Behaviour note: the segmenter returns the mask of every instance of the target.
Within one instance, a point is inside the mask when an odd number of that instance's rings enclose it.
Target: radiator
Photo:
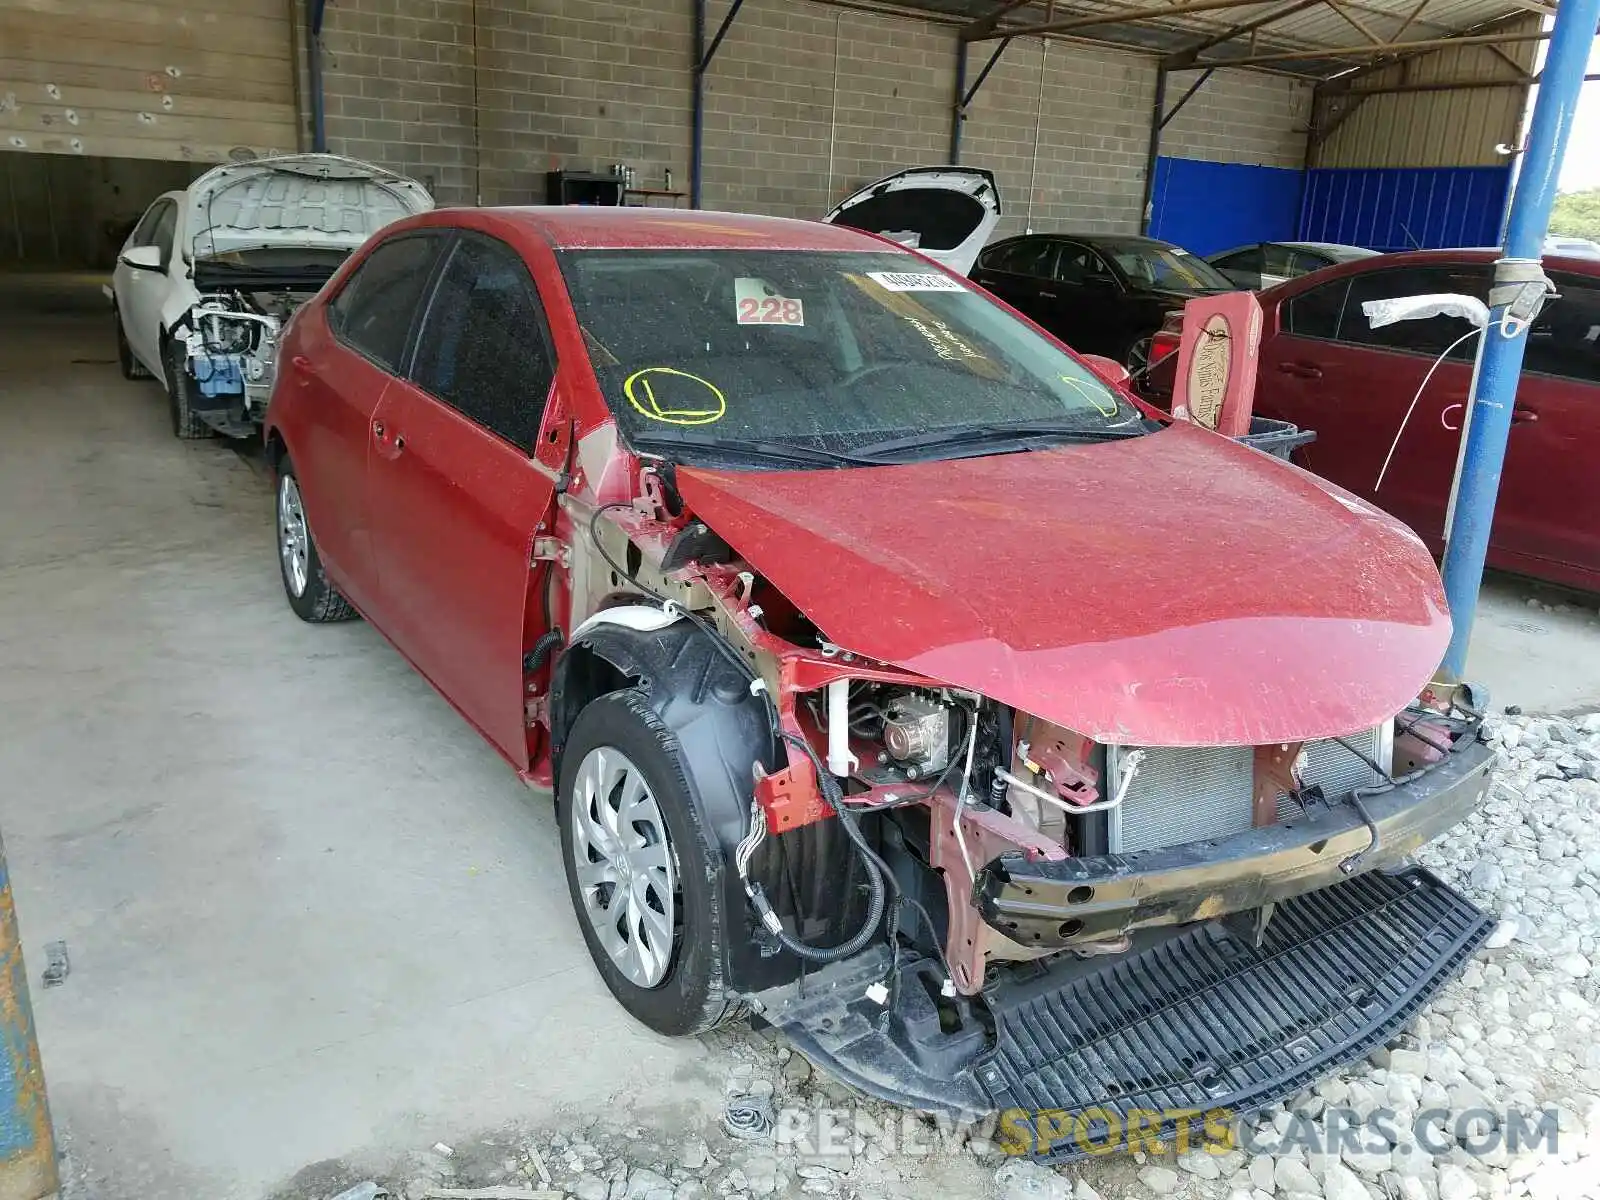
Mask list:
[[[1195,748],[1145,748],[1143,760],[1121,806],[1109,811],[1109,847],[1112,852],[1131,852],[1232,835],[1253,825],[1254,751],[1253,746]],[[1328,739],[1305,744],[1304,783],[1320,785],[1329,801],[1337,802],[1354,789],[1374,784],[1382,777],[1338,742]],[[1387,769],[1392,758],[1392,724],[1388,723],[1344,740]],[[1107,789],[1116,788],[1122,757],[1130,747],[1107,747]],[[1299,810],[1286,794],[1277,800],[1279,821]]]

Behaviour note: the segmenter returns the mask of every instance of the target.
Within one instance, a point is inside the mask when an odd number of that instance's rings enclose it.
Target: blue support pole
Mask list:
[[[33,1023],[29,991],[3,843],[0,843],[0,1200],[40,1200],[59,1191],[57,1158],[39,1051]]]
[[[1443,563],[1445,589],[1453,623],[1453,634],[1442,669],[1457,680],[1463,674],[1483,573],[1529,323],[1517,322],[1509,336],[1501,326],[1523,272],[1540,262],[1559,175],[1600,14],[1600,0],[1563,0],[1557,12],[1526,146],[1510,205],[1504,249],[1495,271],[1496,290],[1510,295],[1491,294],[1490,324],[1485,332],[1461,467],[1457,499]]]

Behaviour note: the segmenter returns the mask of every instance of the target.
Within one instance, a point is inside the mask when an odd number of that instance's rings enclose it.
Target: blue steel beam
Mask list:
[[[1453,623],[1453,634],[1442,669],[1458,679],[1462,675],[1472,631],[1530,321],[1516,322],[1508,333],[1503,325],[1509,306],[1521,290],[1514,286],[1539,264],[1561,166],[1571,132],[1587,62],[1600,14],[1600,0],[1562,0],[1557,12],[1521,167],[1510,203],[1504,250],[1496,266],[1489,327],[1485,332],[1460,473],[1458,491],[1443,564],[1445,588]],[[1575,453],[1591,452],[1590,447],[1573,447]]]

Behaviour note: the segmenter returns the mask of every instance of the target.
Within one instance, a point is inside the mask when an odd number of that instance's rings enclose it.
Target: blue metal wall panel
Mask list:
[[[1300,170],[1160,156],[1157,161],[1152,190],[1151,236],[1175,243],[1201,256],[1252,242],[1293,239],[1299,223],[1303,175]]]
[[[1510,183],[1511,167],[1331,169],[1313,169],[1306,174],[1304,196],[1297,236],[1301,239],[1350,244],[1381,251],[1497,245]]]

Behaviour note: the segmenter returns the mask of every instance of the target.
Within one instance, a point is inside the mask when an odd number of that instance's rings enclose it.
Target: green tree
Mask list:
[[[1550,233],[1600,241],[1600,188],[1584,191],[1559,194],[1554,204],[1550,224]]]

